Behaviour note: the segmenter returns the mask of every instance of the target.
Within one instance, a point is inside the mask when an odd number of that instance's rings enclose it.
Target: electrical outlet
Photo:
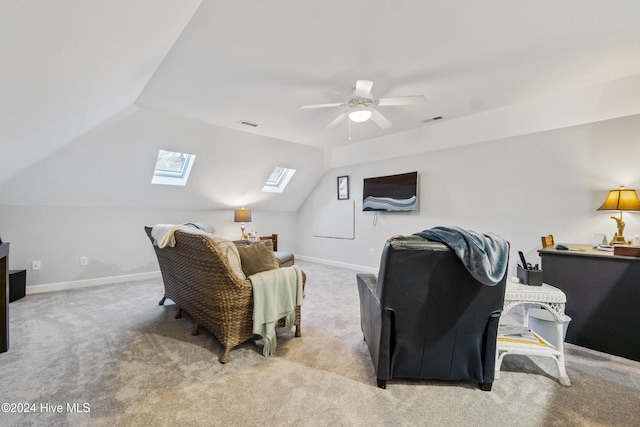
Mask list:
[[[80,256],[80,265],[83,266],[87,266],[88,264],[88,258],[86,256],[82,256],[81,258]]]
[[[372,247],[369,252],[370,256],[374,256],[374,250]]]
[[[40,270],[41,268],[41,262],[38,260],[34,261],[32,261],[32,269],[33,271]]]

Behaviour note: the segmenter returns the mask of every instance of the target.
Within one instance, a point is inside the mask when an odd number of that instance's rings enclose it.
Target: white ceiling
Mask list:
[[[394,125],[383,131],[371,122],[351,125],[353,142],[424,126],[423,120],[441,115],[448,120],[610,81],[640,73],[640,1],[529,0],[460,0],[448,2],[429,0],[378,1],[366,0],[335,0],[312,2],[295,0],[257,1],[205,0],[136,101],[139,106],[215,124],[294,142],[325,148],[348,144],[348,120],[329,130],[325,126],[345,109],[340,107],[317,110],[298,110],[300,105],[346,101],[358,79],[373,80],[376,98],[422,94],[428,98],[427,104],[378,108]],[[237,123],[244,119],[261,125],[253,129]]]
[[[1,0],[0,13],[0,204],[60,204],[74,206],[165,206],[168,197],[178,197],[182,206],[207,209],[253,203],[266,209],[297,210],[327,168],[345,164],[344,158],[366,160],[372,151],[387,156],[382,147],[424,150],[427,144],[443,149],[454,138],[458,144],[467,140],[459,131],[496,139],[516,120],[523,133],[539,131],[545,126],[529,126],[530,105],[549,105],[566,94],[577,91],[586,96],[564,96],[572,102],[556,102],[550,129],[640,112],[640,0],[458,0],[449,2],[430,0],[280,0],[272,1],[248,0]],[[374,81],[373,93],[377,98],[423,94],[426,104],[378,108],[394,125],[383,131],[371,122],[353,124],[349,141],[348,120],[329,130],[325,126],[342,112],[341,108],[299,110],[300,105],[347,101],[358,78]],[[198,161],[186,190],[149,188],[154,159],[159,148],[198,153]],[[590,111],[609,108],[599,88],[616,80],[608,87],[625,96],[616,113],[600,113],[586,120],[564,107],[588,98]],[[263,196],[260,190],[274,165],[299,168],[287,194]],[[254,166],[244,171],[242,181],[227,179],[253,159]],[[260,124],[255,129],[237,123],[243,120]],[[224,195],[212,183],[226,182]],[[434,116],[444,116],[440,122],[423,123]]]

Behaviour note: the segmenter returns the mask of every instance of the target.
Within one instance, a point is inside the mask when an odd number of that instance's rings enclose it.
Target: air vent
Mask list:
[[[423,120],[424,124],[425,123],[433,121],[441,120],[444,117],[440,116],[435,117],[426,119]]]
[[[252,127],[254,127],[254,128],[259,126],[259,124],[251,122],[244,120],[242,120],[238,122],[240,124]]]

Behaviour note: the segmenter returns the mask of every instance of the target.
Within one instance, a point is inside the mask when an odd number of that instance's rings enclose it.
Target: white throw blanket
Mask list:
[[[176,230],[186,231],[195,234],[208,234],[207,232],[192,226],[185,225],[165,224],[158,224],[152,227],[151,235],[159,248],[163,248],[167,246],[174,247],[175,245],[175,238],[174,234]]]
[[[253,315],[253,333],[258,334],[262,337],[264,342],[263,355],[268,356],[274,354],[277,347],[275,325],[280,318],[286,317],[286,330],[290,332],[295,322],[295,307],[303,303],[302,271],[296,266],[290,266],[266,271],[252,275],[248,277],[252,282],[254,302]]]

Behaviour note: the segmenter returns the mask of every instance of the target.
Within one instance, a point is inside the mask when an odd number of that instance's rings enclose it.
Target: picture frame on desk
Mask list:
[[[350,198],[349,193],[349,176],[341,176],[337,177],[337,199],[340,200],[347,200]]]

